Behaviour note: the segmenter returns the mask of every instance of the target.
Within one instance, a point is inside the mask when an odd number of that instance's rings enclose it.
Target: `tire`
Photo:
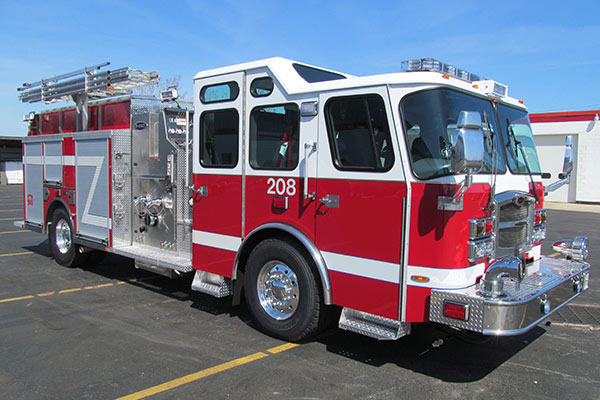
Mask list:
[[[57,208],[52,215],[52,223],[49,230],[49,243],[53,256],[58,264],[68,267],[75,267],[81,265],[85,260],[85,254],[80,253],[79,246],[73,243],[73,236],[74,232],[71,218],[63,208]]]
[[[329,309],[324,305],[321,287],[312,267],[312,260],[308,261],[308,257],[304,255],[304,249],[298,245],[281,239],[273,238],[261,242],[251,253],[248,260],[244,277],[245,296],[249,311],[253,320],[260,330],[274,337],[289,341],[298,341],[316,335],[329,322],[327,317]]]

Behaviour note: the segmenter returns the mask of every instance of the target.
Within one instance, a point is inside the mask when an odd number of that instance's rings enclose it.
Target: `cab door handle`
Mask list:
[[[328,194],[321,198],[319,201],[328,208],[339,208],[339,195],[332,195]]]

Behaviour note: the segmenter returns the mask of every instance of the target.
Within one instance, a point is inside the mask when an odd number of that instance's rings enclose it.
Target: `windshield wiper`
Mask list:
[[[536,204],[540,204],[540,200],[538,195],[536,186],[532,176],[531,170],[522,144],[516,137],[513,130],[510,120],[507,118],[506,120],[508,133],[513,141],[515,145],[515,150],[520,150],[523,160],[525,166],[531,182],[535,199],[536,200]],[[518,164],[518,155],[516,151],[515,152],[515,160]]]

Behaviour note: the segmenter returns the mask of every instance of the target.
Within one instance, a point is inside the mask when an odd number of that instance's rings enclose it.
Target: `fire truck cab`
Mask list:
[[[508,87],[433,59],[407,60],[399,73],[357,77],[278,57],[198,73],[194,78],[193,107],[186,106],[171,93],[164,93],[162,101],[129,94],[131,88],[156,81],[157,75],[128,70],[118,87],[117,78],[103,79],[99,68],[20,87],[22,102],[74,99],[76,106],[29,116],[30,135],[23,139],[25,220],[19,225],[47,234],[56,260],[65,266],[86,262],[86,255],[103,250],[134,258],[136,266],[172,276],[194,272],[193,289],[218,297],[231,296],[235,304],[243,297],[258,328],[271,335],[293,341],[313,336],[338,317],[338,327],[380,339],[396,339],[410,333],[412,323],[435,322],[458,329],[489,335],[512,335],[527,331],[588,288],[587,238],[579,237],[554,243],[564,259],[541,256],[541,242],[545,237],[546,212],[543,206],[544,189],[526,107],[508,95]],[[569,180],[569,157],[565,160],[565,174],[553,188]]]

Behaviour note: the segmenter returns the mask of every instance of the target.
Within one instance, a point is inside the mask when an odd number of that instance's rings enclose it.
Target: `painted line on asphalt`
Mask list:
[[[16,221],[19,219],[14,219],[18,217],[8,217],[6,218],[0,218],[0,221],[4,221],[11,220]]]
[[[23,211],[23,209],[21,208],[19,209],[14,209],[0,210],[0,212],[10,212],[19,211]]]
[[[24,252],[8,253],[4,254],[0,254],[0,257],[20,256],[21,255],[33,254],[34,253],[30,251],[26,251]]]
[[[4,299],[0,299],[0,303],[4,303],[9,302],[21,300],[34,298],[34,296],[33,295],[30,295],[26,296],[19,297]]]
[[[155,278],[156,277],[149,277],[145,278],[135,279],[131,279],[115,282],[117,283],[109,283],[83,287],[64,289],[63,290],[40,293],[33,295],[29,295],[4,299],[0,299],[0,303],[5,303],[18,301],[27,299],[31,299],[37,297],[45,297],[55,295],[64,294],[82,291],[87,290],[92,290],[110,287],[119,285],[129,283],[139,282]]]
[[[30,231],[22,229],[21,230],[9,231],[0,232],[0,234],[12,234],[26,232],[30,232]]]
[[[556,257],[562,254],[558,252],[551,254],[547,257]]]
[[[298,346],[298,344],[290,343],[286,344],[269,349],[264,352],[259,352],[243,357],[208,368],[164,383],[126,396],[120,397],[116,400],[136,400],[145,398],[186,384],[221,372],[265,358],[269,357],[269,353],[274,355]]]

